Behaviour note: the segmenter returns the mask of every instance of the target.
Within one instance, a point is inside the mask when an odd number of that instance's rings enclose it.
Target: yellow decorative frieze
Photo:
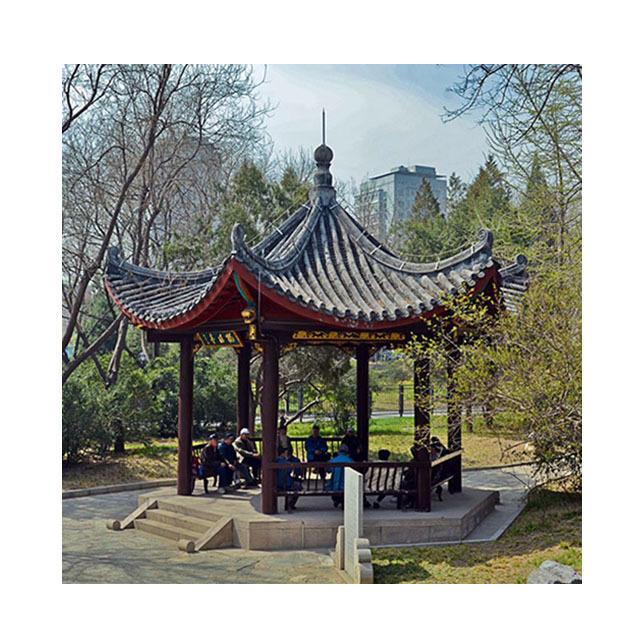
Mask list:
[[[335,330],[327,331],[311,331],[301,330],[293,333],[292,340],[305,341],[332,342],[332,343],[349,341],[366,342],[401,342],[406,340],[405,334],[398,332],[349,331],[339,331]]]

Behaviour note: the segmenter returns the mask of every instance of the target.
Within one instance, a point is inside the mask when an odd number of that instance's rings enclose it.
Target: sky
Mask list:
[[[463,71],[462,65],[266,65],[266,82],[260,88],[260,93],[275,108],[267,123],[267,130],[273,141],[275,151],[302,147],[311,151],[321,142],[321,110],[325,107],[327,127],[326,143],[335,151],[331,170],[335,179],[346,182],[353,179],[358,185],[364,177],[385,172],[395,166],[419,164],[435,167],[438,173],[448,176],[454,171],[466,181],[471,180],[484,160],[488,151],[483,131],[476,123],[478,113],[445,123],[441,119],[445,106],[453,108],[459,105],[459,99],[446,89],[456,82]],[[254,74],[261,79],[265,71],[265,65],[254,65]]]

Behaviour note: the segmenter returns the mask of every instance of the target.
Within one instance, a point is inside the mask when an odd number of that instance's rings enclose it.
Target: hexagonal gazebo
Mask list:
[[[515,264],[501,269],[492,256],[492,234],[482,230],[475,243],[462,252],[439,262],[415,263],[401,259],[364,229],[358,220],[338,204],[330,170],[332,150],[323,144],[314,151],[317,168],[309,200],[255,247],[248,246],[241,226],[235,225],[232,235],[233,250],[222,264],[203,271],[180,273],[143,268],[123,261],[118,248],[110,248],[104,281],[110,296],[128,318],[147,333],[149,342],[178,342],[180,346],[180,376],[178,444],[178,495],[189,495],[192,490],[191,466],[192,444],[193,365],[194,347],[203,344],[235,347],[238,355],[237,429],[247,426],[249,413],[249,364],[252,351],[262,351],[264,378],[261,403],[263,469],[262,513],[277,512],[276,463],[276,440],[278,405],[278,367],[280,349],[291,344],[329,344],[353,349],[357,362],[357,432],[367,455],[369,422],[368,361],[372,352],[383,346],[401,346],[411,335],[425,332],[425,319],[449,313],[442,297],[459,293],[463,288],[474,297],[483,292],[482,300],[495,311],[499,306],[511,305],[526,288],[525,261],[520,255]],[[452,403],[448,413],[448,447],[454,451],[461,450],[461,411]],[[430,411],[416,406],[414,416],[416,443],[421,443],[429,432]],[[428,361],[415,364],[415,394],[427,394],[430,386]],[[418,485],[417,508],[429,509],[428,456],[422,456],[426,486]],[[453,490],[461,490],[461,456],[457,456]]]

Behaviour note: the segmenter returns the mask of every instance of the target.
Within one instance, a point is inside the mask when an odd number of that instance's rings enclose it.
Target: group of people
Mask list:
[[[216,433],[210,435],[208,444],[201,450],[198,476],[204,480],[204,491],[208,494],[208,478],[215,477],[219,479],[219,493],[226,493],[234,482],[234,475],[240,476],[240,487],[259,485],[262,462],[261,456],[251,438],[249,429],[242,428],[238,437],[228,432],[220,442]],[[332,462],[341,463],[365,461],[365,452],[353,428],[349,428],[339,447],[336,455],[330,456],[328,442],[320,435],[319,426],[313,425],[311,434],[304,442],[307,462]],[[300,459],[294,455],[294,449],[283,419],[279,426],[276,444],[277,454],[276,463],[300,463]],[[296,491],[302,489],[303,469],[277,469],[277,489],[281,491]],[[323,466],[317,469],[327,491],[339,493],[344,491],[344,467],[332,467],[329,479],[325,478],[327,469]],[[437,437],[433,437],[429,445],[431,462],[449,452]],[[395,489],[409,489],[416,485],[409,469],[395,481],[398,485]],[[385,469],[374,467],[368,470],[370,476],[367,484],[371,487],[378,487],[378,477]],[[378,461],[389,461],[390,452],[382,448],[378,453]],[[342,495],[332,495],[334,506],[339,507],[343,502]],[[294,509],[297,496],[289,497],[288,508]],[[378,509],[384,496],[380,494],[372,505]],[[364,497],[364,507],[370,507],[371,503]],[[411,451],[415,459],[418,451],[412,446]],[[440,474],[445,471],[441,466],[436,473]]]
[[[319,426],[313,425],[311,434],[304,442],[307,462],[350,462],[363,460],[362,447],[352,428],[349,428],[348,432],[338,449],[338,454],[332,457],[329,452],[328,442],[320,435]],[[293,446],[290,438],[287,434],[287,426],[282,420],[278,429],[277,444],[278,457],[275,461],[281,463],[288,462],[293,463],[301,461],[294,454]],[[277,488],[282,491],[301,490],[303,474],[302,469],[295,469],[291,471],[284,469],[278,469]],[[318,467],[318,472],[328,491],[344,491],[344,468],[332,468],[330,479],[326,480],[326,467]],[[297,495],[287,499],[287,509],[295,509]],[[332,495],[335,507],[341,504],[341,498]]]
[[[233,433],[227,433],[220,442],[216,433],[209,435],[208,442],[201,451],[198,475],[203,479],[205,493],[208,493],[208,478],[219,478],[219,493],[226,493],[234,482],[234,474],[240,476],[240,487],[255,486],[260,483],[261,457],[250,437],[250,430],[244,427],[237,438]]]
[[[319,426],[313,425],[311,434],[304,442],[307,462],[359,462],[365,459],[364,450],[352,427],[348,428],[347,433],[338,448],[338,453],[332,457],[329,452],[328,442],[320,435]],[[287,434],[287,426],[281,421],[278,432],[277,444],[278,456],[277,462],[301,462],[294,454],[291,440]],[[325,485],[325,490],[339,492],[344,491],[344,468],[340,467],[332,468],[329,480],[326,479],[326,467],[319,467],[317,471]],[[301,487],[302,475],[302,469],[296,469],[292,473],[285,469],[279,469],[277,482],[279,490],[295,490]],[[335,507],[340,506],[342,502],[342,496],[331,496]],[[287,505],[294,510],[297,497],[293,497]]]

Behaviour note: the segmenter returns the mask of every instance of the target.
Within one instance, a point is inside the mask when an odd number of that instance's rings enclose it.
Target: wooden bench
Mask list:
[[[289,468],[293,478],[298,470],[300,487],[287,490],[277,489],[277,495],[285,498],[285,508],[291,512],[291,503],[304,496],[325,496],[343,499],[345,492],[326,490],[326,485],[317,472],[319,468],[331,469],[350,467],[363,473],[363,492],[365,496],[376,496],[378,505],[384,497],[393,496],[398,498],[398,508],[405,510],[412,506],[419,508],[419,493],[423,493],[421,508],[431,511],[430,493],[435,489],[438,500],[442,502],[442,485],[448,484],[449,492],[453,493],[461,491],[461,460],[462,450],[457,450],[432,462],[404,462],[378,461],[353,463],[318,463],[272,463],[267,467],[276,471]],[[421,482],[424,487],[424,492],[419,492],[418,487]]]
[[[290,470],[292,477],[296,477],[302,487],[287,490],[279,488],[276,495],[285,497],[285,508],[291,512],[292,497],[296,499],[306,496],[325,496],[338,499],[341,503],[344,497],[344,491],[337,491],[326,489],[326,481],[319,476],[318,469],[326,469],[330,471],[337,468],[351,467],[364,474],[363,485],[363,492],[365,496],[394,496],[398,498],[400,505],[404,505],[418,493],[415,486],[405,486],[402,481],[403,473],[410,469],[415,471],[419,468],[426,468],[424,463],[408,462],[395,462],[378,461],[374,462],[350,462],[272,463],[268,468],[277,471],[281,469]],[[380,473],[374,473],[373,469],[381,469]]]
[[[306,455],[300,462],[280,463],[273,463],[266,465],[271,470],[289,469],[293,477],[299,481],[300,488],[287,490],[277,489],[277,495],[285,498],[285,504],[288,511],[296,500],[289,499],[307,496],[325,496],[343,499],[345,492],[326,490],[326,479],[321,478],[317,470],[350,467],[363,473],[363,491],[365,496],[376,496],[378,505],[384,497],[391,496],[398,498],[398,508],[406,509],[418,503],[418,484],[414,479],[421,475],[426,497],[424,508],[429,512],[431,508],[430,493],[435,490],[439,501],[442,501],[442,487],[447,483],[450,494],[461,491],[461,465],[462,449],[450,453],[432,462],[398,461],[381,461],[340,463],[322,462],[306,462]],[[192,491],[198,478],[199,454],[206,443],[192,445]],[[305,438],[291,438],[295,453],[303,451]],[[329,451],[336,450],[342,438],[326,438],[329,445]],[[255,438],[256,448],[262,453],[262,438]],[[217,476],[213,476],[213,487],[217,482]],[[203,478],[206,491],[208,478]],[[263,473],[266,466],[263,461]],[[372,471],[380,468],[380,472]]]
[[[198,475],[199,459],[200,453],[203,447],[206,446],[207,442],[192,445],[192,478],[191,487],[193,492],[196,481],[200,479]],[[306,437],[292,437],[290,438],[293,449],[293,455],[306,463],[306,450],[304,444],[308,436]],[[343,439],[342,437],[330,436],[323,439],[327,442],[329,455],[333,456],[336,455],[339,446]],[[262,454],[262,437],[250,438],[255,443],[257,451]],[[213,479],[213,487],[217,482],[217,476],[211,476]],[[207,487],[205,483],[205,492]],[[206,478],[201,480],[207,480]]]

